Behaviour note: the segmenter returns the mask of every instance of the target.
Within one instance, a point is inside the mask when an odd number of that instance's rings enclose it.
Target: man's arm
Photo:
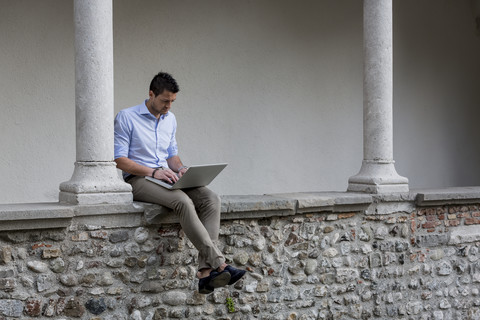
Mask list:
[[[154,172],[154,178],[165,181],[170,182],[175,182],[178,180],[178,176],[171,170],[165,167],[164,170],[158,170],[154,169],[141,165],[130,159],[126,157],[120,157],[114,160],[117,164],[117,168],[130,174],[140,176],[152,176]]]
[[[187,171],[188,167],[184,166],[178,155],[176,155],[167,159],[167,161],[169,168],[176,172],[178,172],[178,174],[180,177]]]

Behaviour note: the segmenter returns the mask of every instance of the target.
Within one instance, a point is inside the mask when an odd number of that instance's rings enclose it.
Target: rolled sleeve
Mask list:
[[[168,158],[178,155],[178,148],[175,135],[176,133],[176,120],[174,123],[173,130],[170,143],[168,149],[167,147]]]
[[[114,125],[114,159],[124,157],[128,157],[129,153],[130,141],[130,131],[131,131],[127,122],[127,118],[123,112],[119,112],[115,118]]]

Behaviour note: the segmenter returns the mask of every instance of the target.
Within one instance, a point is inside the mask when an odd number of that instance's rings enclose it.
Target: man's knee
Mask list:
[[[178,213],[181,212],[185,212],[190,211],[195,212],[195,207],[193,202],[187,195],[183,195],[185,196],[176,197],[174,201],[173,202],[173,210]]]
[[[207,203],[212,207],[216,207],[220,208],[221,204],[221,199],[219,195],[211,191],[210,191],[208,195],[208,198]]]

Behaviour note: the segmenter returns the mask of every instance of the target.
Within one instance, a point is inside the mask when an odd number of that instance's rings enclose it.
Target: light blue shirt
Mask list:
[[[114,126],[114,158],[126,157],[140,164],[151,168],[168,167],[166,159],[178,154],[178,150],[175,136],[177,124],[176,119],[173,113],[169,112],[158,119],[150,113],[145,103],[122,110],[116,115]],[[124,177],[129,174],[124,173]]]

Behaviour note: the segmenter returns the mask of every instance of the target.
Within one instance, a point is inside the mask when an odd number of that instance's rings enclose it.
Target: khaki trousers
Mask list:
[[[219,196],[207,188],[203,187],[178,190],[169,190],[153,183],[140,176],[135,176],[127,181],[132,185],[134,200],[158,204],[172,209],[177,215],[180,221],[180,225],[188,238],[198,251],[199,270],[206,268],[211,268],[216,269],[225,262],[225,258],[215,244],[218,240],[220,224],[220,207],[221,205]]]

